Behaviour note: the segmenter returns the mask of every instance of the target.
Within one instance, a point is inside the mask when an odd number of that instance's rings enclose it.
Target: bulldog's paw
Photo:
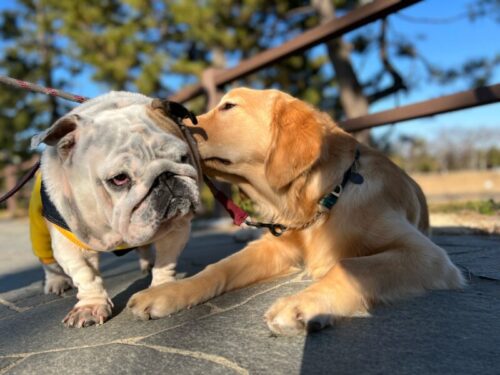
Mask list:
[[[44,288],[44,294],[50,294],[52,293],[60,296],[67,290],[73,287],[71,280],[66,276],[55,275],[46,278]]]
[[[63,320],[63,324],[67,327],[73,327],[78,328],[87,327],[95,324],[100,325],[104,323],[112,314],[112,308],[111,304],[107,303],[99,303],[95,304],[92,304],[80,306],[75,306],[66,316]]]
[[[136,317],[142,320],[146,320],[160,318],[164,317],[185,308],[189,306],[189,293],[184,286],[181,285],[181,282],[170,282],[149,288],[133,295],[128,302],[127,306]]]
[[[55,264],[45,265],[43,266],[45,273],[44,289],[44,293],[47,294],[53,293],[57,295],[61,295],[67,290],[73,287],[70,277],[66,275],[62,269],[58,264],[54,263]]]
[[[295,295],[278,299],[268,310],[264,316],[269,329],[274,333],[280,335],[297,335],[320,330],[332,324],[334,319],[334,315],[328,302],[328,297],[317,293],[303,292]]]

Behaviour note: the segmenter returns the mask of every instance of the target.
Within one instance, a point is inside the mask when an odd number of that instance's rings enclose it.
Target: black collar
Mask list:
[[[358,148],[355,152],[355,157],[353,162],[347,171],[344,173],[343,178],[341,183],[335,186],[333,190],[320,199],[319,204],[327,209],[331,209],[337,202],[345,187],[349,181],[355,184],[363,184],[364,178],[360,174],[356,172],[358,166],[358,162],[360,157],[360,152]]]
[[[332,191],[321,198],[317,203],[328,210],[331,210],[338,200],[348,182],[351,182],[355,184],[361,184],[365,181],[362,175],[357,172],[360,155],[358,147],[355,152],[354,160],[350,167],[344,174],[341,183],[335,186]],[[247,219],[245,222],[247,225],[259,228],[267,228],[274,236],[279,237],[286,231],[289,229],[305,229],[315,222],[323,212],[319,212],[315,215],[314,219],[298,228],[287,227],[287,226],[277,223],[272,223],[254,222]]]

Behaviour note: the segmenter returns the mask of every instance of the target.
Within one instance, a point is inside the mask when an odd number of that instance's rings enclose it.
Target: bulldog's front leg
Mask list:
[[[178,256],[185,246],[189,238],[190,228],[190,219],[186,218],[185,220],[179,220],[174,223],[174,227],[164,236],[155,242],[156,254],[154,265],[152,269],[152,278],[151,287],[175,280],[175,269]]]
[[[151,245],[145,245],[137,247],[137,252],[139,256],[139,262],[140,270],[145,274],[149,274],[152,270],[152,268],[154,264],[154,254]]]
[[[74,307],[66,316],[62,322],[68,327],[86,327],[95,324],[102,324],[111,316],[112,310],[112,303],[104,289],[102,279],[99,274],[99,260],[97,252],[80,248],[66,238],[55,229],[51,228],[52,245],[55,258],[66,274],[71,277],[74,285],[78,290],[77,296],[78,300]]]

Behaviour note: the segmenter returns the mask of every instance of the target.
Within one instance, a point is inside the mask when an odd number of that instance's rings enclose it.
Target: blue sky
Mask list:
[[[493,58],[500,55],[500,21],[493,17],[483,17],[473,22],[466,17],[454,17],[463,14],[474,0],[424,0],[389,17],[390,30],[388,41],[396,34],[405,36],[415,44],[417,50],[429,61],[442,68],[458,67],[467,60],[483,57]],[[478,128],[486,128],[496,130],[495,140],[500,142],[500,103],[483,106],[399,123],[394,126],[383,126],[372,130],[376,137],[390,131],[393,138],[402,134],[411,135],[433,140],[441,134],[442,128],[451,131],[460,130],[465,131]],[[400,105],[410,104],[470,89],[470,82],[463,80],[444,85],[429,81],[424,73],[423,65],[392,56],[393,63],[404,78],[412,83],[412,88],[408,94],[402,93],[375,103],[370,108],[370,113],[390,109]],[[353,63],[361,80],[369,77],[378,69],[379,59],[375,50],[361,59],[353,55]],[[379,23],[373,23],[346,36],[348,40],[355,32],[379,34]],[[408,18],[415,20],[439,20],[454,19],[454,22],[437,23],[411,22]],[[496,67],[489,84],[500,83],[500,67]],[[325,46],[317,46],[317,54],[325,53]]]
[[[392,33],[404,35],[416,43],[417,49],[430,61],[442,67],[458,66],[467,59],[484,56],[493,57],[500,54],[500,22],[495,22],[494,17],[484,17],[472,23],[466,16],[451,23],[437,24],[417,23],[393,14],[389,19]],[[436,134],[436,129],[446,128],[453,129],[470,129],[481,127],[496,128],[500,134],[500,103],[490,105],[417,120],[408,121],[393,129],[393,137],[403,133],[429,138]],[[370,113],[391,108],[397,105],[412,103],[468,89],[467,81],[459,81],[453,84],[441,85],[427,81],[422,73],[422,67],[416,64],[394,59],[395,64],[403,75],[411,80],[415,87],[409,94],[400,94],[397,98],[392,98],[378,102],[370,108]],[[425,0],[401,11],[402,14],[413,18],[446,19],[463,13],[469,3],[470,4],[475,0]],[[74,81],[73,91],[78,94],[93,97],[108,90],[105,86],[92,83],[88,77],[82,77]],[[355,58],[353,62],[361,78],[369,76],[376,68],[378,60],[375,54],[371,54],[362,61]],[[496,68],[490,84],[500,82],[500,69]],[[15,2],[1,1],[0,9],[15,7]],[[365,27],[370,32],[378,33],[377,23]],[[382,127],[375,130],[377,136],[387,131],[388,127]],[[325,47],[316,47],[320,51]]]
[[[496,22],[494,17],[488,17],[472,22],[465,18],[447,24],[433,24],[411,23],[395,15],[390,18],[391,23],[393,28],[409,36],[422,34],[427,35],[426,39],[417,42],[418,47],[428,59],[442,66],[455,66],[469,58],[485,56],[493,57],[500,54],[500,23]],[[500,133],[500,103],[459,111],[429,118],[407,121],[397,131],[427,137],[433,137],[428,133],[436,134],[435,128],[450,128],[448,129],[485,127],[497,129]],[[452,17],[463,12],[470,0],[426,0],[400,12],[404,15],[427,18],[445,18]],[[400,96],[400,104],[412,103],[468,89],[467,83],[462,81],[446,86],[424,82],[420,83],[416,89],[406,96]],[[371,107],[372,112],[390,108],[395,105],[394,100],[387,100]],[[500,69],[496,68],[491,83],[500,83]],[[377,131],[384,131],[384,127]]]
[[[415,39],[417,47],[427,59],[438,65],[445,67],[459,66],[464,60],[484,56],[493,57],[500,54],[500,23],[496,23],[494,17],[488,17],[472,22],[466,17],[453,22],[441,24],[413,23],[397,15],[392,15],[390,19],[391,29]],[[451,129],[470,129],[480,127],[494,128],[500,132],[500,103],[450,113],[433,117],[408,121],[396,127],[395,134],[405,133],[430,138],[437,134],[436,129],[444,128]],[[425,81],[417,82],[421,77],[416,76],[417,87],[407,95],[399,95],[397,102],[394,98],[377,103],[370,108],[370,112],[376,112],[394,107],[398,102],[403,105],[437,97],[469,89],[467,82],[461,81],[447,85],[441,85]],[[471,0],[427,0],[403,10],[399,13],[416,18],[444,19],[453,17],[464,12]],[[496,68],[490,84],[500,83],[500,69]],[[408,66],[400,70],[402,74],[411,75],[412,70]],[[374,132],[380,134],[387,131],[387,127],[381,127]],[[420,35],[426,35],[423,40],[416,37]]]

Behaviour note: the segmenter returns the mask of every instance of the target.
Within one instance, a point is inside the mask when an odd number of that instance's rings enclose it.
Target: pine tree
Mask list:
[[[0,15],[0,36],[4,45],[0,62],[0,71],[9,76],[38,83],[46,86],[64,88],[66,83],[63,77],[56,77],[55,71],[62,68],[65,63],[59,56],[59,47],[56,42],[55,15],[46,13],[41,0],[24,0],[11,10],[4,10]],[[53,97],[33,94],[27,91],[18,90],[4,87],[0,92],[0,148],[4,154],[4,162],[10,162],[26,158],[31,152],[29,148],[29,139],[37,129],[45,128],[58,118],[60,114],[67,109],[67,104],[60,103]]]

